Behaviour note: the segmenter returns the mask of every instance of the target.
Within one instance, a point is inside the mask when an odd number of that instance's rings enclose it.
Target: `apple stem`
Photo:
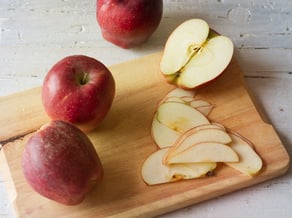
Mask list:
[[[87,83],[88,81],[88,73],[84,73],[82,78],[81,79],[80,84],[83,85]]]

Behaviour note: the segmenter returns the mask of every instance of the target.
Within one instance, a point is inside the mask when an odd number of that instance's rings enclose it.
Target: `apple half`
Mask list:
[[[144,182],[149,185],[153,185],[172,182],[189,179],[199,178],[204,176],[215,169],[217,165],[216,163],[194,163],[180,164],[164,165],[162,160],[169,148],[164,148],[156,151],[149,155],[142,165],[141,174]]]
[[[174,84],[183,89],[194,89],[216,78],[221,74],[231,61],[233,54],[233,43],[228,37],[220,35],[211,30],[211,32],[207,22],[201,19],[191,19],[184,22],[173,31],[167,40],[161,60],[160,67],[161,72],[169,83]]]

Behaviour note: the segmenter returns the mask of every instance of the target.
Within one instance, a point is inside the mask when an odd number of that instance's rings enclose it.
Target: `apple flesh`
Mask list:
[[[168,127],[157,120],[156,116],[155,116],[152,122],[151,133],[151,135],[153,139],[159,148],[163,148],[172,146],[177,139],[178,139],[181,134],[178,132],[172,129],[168,128]]]
[[[102,33],[103,38],[112,43],[123,48],[131,48],[139,45],[145,42],[153,33],[157,28],[160,22],[162,16],[163,8],[163,0],[130,0],[126,1],[114,0],[98,0],[96,4],[96,17]]]
[[[147,157],[142,166],[141,172],[143,180],[149,185],[159,184],[189,179],[199,178],[215,171],[218,162],[223,163],[249,176],[253,176],[259,173],[263,165],[261,158],[255,151],[255,147],[248,139],[218,123],[209,121],[207,117],[214,106],[207,101],[195,98],[195,92],[192,90],[184,90],[180,88],[176,88],[168,93],[160,101],[154,113],[151,129],[151,134],[153,139],[159,148]]]
[[[32,188],[41,195],[57,202],[67,205],[75,205],[81,203],[92,187],[103,178],[103,170],[102,165],[97,153],[89,139],[83,132],[71,124],[61,121],[51,121],[50,123],[43,125],[27,142],[22,157],[22,167],[25,178]]]
[[[201,126],[199,126],[192,129],[191,129],[182,135],[175,143],[169,151],[170,151],[168,156],[167,157],[168,159],[182,152],[186,151],[193,146],[199,143],[208,142],[214,142],[222,144],[227,144],[231,142],[232,140],[228,133],[225,132],[225,131],[218,127],[210,128],[201,128]],[[211,124],[207,125],[201,125],[204,126],[211,126]]]
[[[209,26],[204,20],[198,19],[192,19],[184,22],[173,31],[166,42],[160,65],[160,70],[167,80],[169,82],[176,85],[181,88],[186,89],[194,89],[216,78],[221,74],[231,61],[233,53],[233,43],[228,37],[216,34],[212,31],[210,31]]]
[[[149,185],[153,185],[189,179],[199,178],[204,176],[215,169],[217,164],[215,163],[195,163],[179,164],[165,165],[162,161],[164,156],[168,152],[169,148],[164,148],[156,151],[147,157],[143,164],[141,171],[142,177],[145,183]]]
[[[183,133],[188,130],[196,126],[209,123],[209,121],[204,115],[194,108],[184,104],[175,102],[166,102],[159,106],[159,107],[157,111],[157,117],[158,121],[165,125],[169,128],[181,133]]]
[[[194,163],[215,162],[238,162],[239,158],[236,152],[231,148],[227,145],[215,142],[200,142],[177,154],[168,158],[168,156],[166,156],[164,163],[170,164],[179,163]]]
[[[256,175],[261,169],[263,164],[261,159],[259,155],[257,154],[248,140],[243,137],[233,133],[229,133],[232,139],[232,143],[230,145],[231,148],[239,155],[240,161],[235,163],[225,163],[229,166],[247,175],[252,176]]]
[[[173,146],[176,140],[187,130],[192,128],[209,122],[206,118],[214,107],[208,102],[203,100],[195,99],[195,92],[176,88],[168,93],[160,102],[154,116],[152,123],[151,131],[151,135],[153,139],[159,148],[163,148]],[[192,117],[192,119],[188,119],[188,117]],[[171,113],[172,110],[175,113]],[[166,122],[162,121],[165,120]]]
[[[44,80],[42,88],[42,99],[43,105],[49,117],[54,120],[62,120],[68,122],[77,126],[84,131],[90,131],[97,127],[100,122],[104,119],[111,107],[115,93],[115,84],[113,76],[106,66],[105,66],[100,62],[90,57],[81,55],[72,55],[64,58],[55,64],[47,74]]]

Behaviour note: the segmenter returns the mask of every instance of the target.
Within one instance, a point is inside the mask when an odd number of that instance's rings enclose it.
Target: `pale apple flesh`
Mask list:
[[[230,146],[239,156],[240,161],[235,163],[225,163],[229,166],[241,172],[250,176],[254,176],[255,175],[261,170],[262,166],[263,165],[262,160],[258,154],[255,151],[250,144],[251,143],[243,138],[243,137],[233,133],[229,133],[232,139],[232,144],[231,142]]]
[[[185,163],[194,163],[215,162],[238,162],[239,158],[235,151],[227,145],[221,143],[213,142],[202,142],[200,143],[199,143],[189,147],[185,150],[173,156],[166,156],[164,160],[165,165],[166,164]]]
[[[232,59],[233,51],[233,43],[228,37],[219,35],[213,31],[210,31],[209,26],[204,20],[198,19],[192,19],[184,22],[173,31],[166,42],[160,65],[160,70],[168,82],[174,84],[183,89],[194,89],[216,78],[221,75]]]
[[[152,122],[151,133],[151,135],[153,139],[160,149],[161,148],[172,146],[177,139],[181,134],[178,132],[168,127],[157,120],[156,115],[155,115]]]
[[[141,171],[142,177],[145,183],[149,185],[153,185],[165,183],[173,182],[181,180],[199,178],[204,176],[215,169],[217,164],[215,163],[196,163],[180,164],[164,165],[162,162],[163,157],[167,152],[169,148],[164,148],[156,151],[151,154],[147,158],[144,162]]]
[[[183,133],[189,129],[193,128],[192,127],[200,125],[209,123],[208,119],[201,113],[197,110],[187,105],[181,103],[171,102],[167,102],[160,105],[157,111],[157,117],[158,121],[170,128],[181,133]]]
[[[193,116],[198,116],[204,119],[204,122],[207,122],[204,116],[208,116],[208,115],[214,107],[209,102],[197,99],[194,98],[194,92],[181,89],[174,89],[167,94],[159,104],[152,121],[151,135],[153,139],[160,149],[161,148],[168,147],[174,145],[175,142],[185,129],[191,128],[189,126],[195,127],[203,124],[197,121],[190,124],[183,121],[183,116],[179,117],[174,115],[172,124],[169,122],[164,123],[160,118],[165,116],[167,121],[167,116],[172,116],[171,114],[167,114],[170,109],[163,109],[159,108],[160,106],[165,107],[164,103],[170,103],[172,104],[167,104],[180,110],[185,107],[193,113],[201,112]],[[175,106],[176,102],[180,105]],[[179,115],[180,111],[175,115]],[[182,103],[186,106],[181,106]],[[195,109],[195,112],[191,109]],[[162,112],[165,115],[161,115]],[[183,130],[179,130],[183,128]]]
[[[172,90],[168,93],[167,94],[165,97],[165,98],[173,96],[171,97],[182,97],[187,96],[193,98],[195,95],[195,91],[191,90],[185,90],[180,88],[176,88]]]
[[[214,79],[218,77],[222,73],[229,63],[232,57],[233,53],[233,45],[232,41],[228,38],[224,36],[217,36],[212,38],[206,42],[205,46],[192,58],[185,67],[181,69],[179,75],[175,79],[178,81],[174,81],[181,87],[190,88],[197,87]]]
[[[218,127],[214,128],[200,128],[200,126],[198,126],[184,133],[175,143],[169,151],[168,159],[182,152],[186,151],[193,146],[199,143],[206,142],[214,142],[222,144],[227,144],[231,142],[232,140],[228,133],[225,132],[225,131]]]
[[[189,61],[194,54],[200,49],[206,40],[208,36],[209,32],[209,26],[204,20],[198,19],[192,19],[187,21],[186,21],[180,25],[172,32],[167,41],[165,46],[164,53],[160,65],[161,71],[166,75],[170,75],[181,70]]]

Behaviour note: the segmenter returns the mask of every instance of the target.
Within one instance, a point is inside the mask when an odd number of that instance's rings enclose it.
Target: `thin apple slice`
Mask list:
[[[172,102],[183,103],[187,103],[180,97],[174,96],[170,96],[166,98],[165,98],[164,102]]]
[[[201,49],[187,64],[184,68],[180,70],[180,74],[176,77],[178,86],[184,88],[195,88],[216,78],[223,72],[230,62],[233,54],[233,44],[231,40],[227,37],[223,36],[216,36],[216,37],[209,39],[206,43]]]
[[[183,133],[188,130],[196,126],[209,123],[209,121],[202,113],[195,109],[187,105],[181,103],[173,102],[165,102],[158,107],[157,112],[157,117],[158,121],[165,125],[169,128],[182,134]]]
[[[176,88],[172,90],[165,96],[165,98],[170,97],[180,97],[187,96],[194,97],[195,95],[195,91],[191,90],[185,90],[180,88]]]
[[[204,176],[209,172],[212,172],[216,167],[217,163],[195,163],[181,164],[165,165],[162,163],[162,159],[169,148],[164,148],[156,151],[151,154],[144,162],[141,171],[142,177],[145,183],[149,185],[153,185],[165,183],[173,182],[181,180],[198,178]]]
[[[195,96],[195,91],[193,90],[185,90],[180,88],[176,88],[167,93],[163,99],[162,99],[158,105],[162,104],[163,102],[167,101],[168,98],[180,98],[184,96],[188,96],[192,98]],[[181,99],[177,100],[180,101],[181,101]]]
[[[181,96],[183,97],[179,97],[185,102],[188,103],[192,101],[194,101],[194,97],[192,96]]]
[[[239,158],[235,151],[230,147],[224,144],[219,143],[215,142],[204,142],[191,146],[190,148],[179,153],[174,156],[169,156],[171,157],[166,156],[164,159],[164,163],[168,164],[183,163],[194,163],[215,162],[238,162]]]
[[[231,142],[232,140],[228,133],[227,133],[223,130],[219,128],[204,128],[196,127],[191,129],[184,134],[177,140],[175,144],[169,151],[167,155],[167,159],[171,158],[177,155],[182,152],[184,152],[191,148],[192,146],[196,146],[196,144],[207,142],[213,142],[223,144],[227,144]]]
[[[263,164],[261,159],[260,157],[251,146],[249,141],[245,140],[244,139],[243,137],[233,133],[229,133],[232,139],[232,144],[231,142],[230,147],[238,154],[240,162],[235,163],[225,163],[229,166],[247,175],[252,176],[256,175],[261,169]]]
[[[165,125],[164,125],[156,119],[156,113],[152,122],[151,133],[151,135],[153,139],[159,148],[162,148],[172,146],[177,139],[178,139],[181,134],[180,133],[169,128]]]
[[[163,74],[168,75],[174,74],[174,73],[179,71],[182,67],[186,65],[192,57],[200,48],[205,42],[209,34],[209,26],[204,20],[198,19],[191,19],[184,22],[175,29],[171,34],[167,40],[164,50],[162,58],[160,64],[160,68]]]
[[[189,105],[195,108],[201,107],[204,106],[208,106],[212,105],[208,102],[204,100],[198,99],[193,99],[193,100],[188,102]]]
[[[226,131],[223,125],[216,123],[208,123],[210,124],[205,124],[195,127],[197,131],[205,129],[209,129],[213,128],[218,129],[225,131]]]
[[[207,117],[207,115],[208,117],[214,107],[214,105],[205,105],[207,106],[202,106],[195,108],[203,114],[203,115]]]

